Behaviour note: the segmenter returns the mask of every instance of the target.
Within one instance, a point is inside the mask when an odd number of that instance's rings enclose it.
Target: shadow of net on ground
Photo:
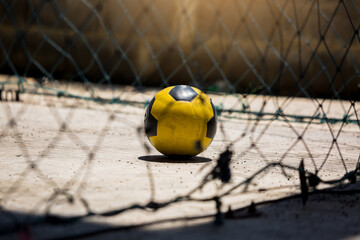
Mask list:
[[[111,224],[111,218],[97,218],[95,222],[90,218],[74,222],[55,224],[45,220],[44,216],[34,215],[17,212],[0,212],[0,233],[1,239],[119,239],[239,239],[243,238],[252,239],[360,239],[360,233],[360,208],[359,201],[360,197],[359,188],[359,182],[345,189],[337,187],[329,189],[324,193],[311,194],[306,205],[302,206],[301,197],[287,198],[281,201],[258,205],[255,210],[255,214],[249,214],[247,207],[239,210],[234,210],[231,218],[224,212],[222,219],[222,224],[214,225],[214,213],[192,218],[169,218],[145,223],[119,226]],[[30,225],[25,225],[24,222],[34,222]],[[17,218],[18,226],[13,222]]]

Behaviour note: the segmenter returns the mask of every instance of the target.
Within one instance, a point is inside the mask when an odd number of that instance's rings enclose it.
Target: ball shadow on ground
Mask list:
[[[192,156],[194,157],[188,156],[175,156],[155,155],[147,155],[145,156],[141,156],[137,158],[140,160],[141,160],[149,162],[168,163],[205,163],[213,161],[209,158],[197,156]]]

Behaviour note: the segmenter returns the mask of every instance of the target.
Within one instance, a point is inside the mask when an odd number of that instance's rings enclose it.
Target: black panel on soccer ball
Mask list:
[[[207,132],[206,137],[209,138],[213,139],[216,133],[217,127],[217,116],[215,108],[212,102],[211,103],[212,107],[214,116],[207,122]]]
[[[144,127],[145,125],[145,132],[148,138],[149,137],[156,136],[157,134],[157,126],[158,122],[153,116],[151,113],[151,111],[153,104],[155,100],[155,98],[153,98],[149,104],[145,112]]]
[[[187,101],[191,102],[198,94],[189,86],[185,85],[177,85],[168,93],[177,101]]]

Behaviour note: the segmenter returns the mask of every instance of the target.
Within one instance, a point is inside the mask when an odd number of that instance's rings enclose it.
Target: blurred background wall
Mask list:
[[[255,93],[305,96],[303,95],[335,97],[337,95],[347,98],[357,98],[359,93],[359,70],[360,64],[358,27],[360,22],[359,5],[358,1],[348,1],[347,5],[338,7],[338,1],[332,0],[309,1],[267,0],[191,0],[125,0],[121,1],[99,0],[85,1],[57,0],[28,0],[4,1],[0,5],[0,73],[14,74],[37,77],[47,76],[52,79],[81,80],[85,79],[94,82],[157,86],[180,84],[190,84],[206,89]]]

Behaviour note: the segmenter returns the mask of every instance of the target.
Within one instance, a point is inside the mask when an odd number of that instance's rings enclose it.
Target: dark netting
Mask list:
[[[15,233],[30,234],[29,229],[48,224],[74,224],[92,217],[113,218],[137,210],[154,213],[174,205],[197,202],[203,204],[212,203],[213,210],[184,217],[169,214],[167,218],[150,218],[140,223],[119,224],[115,227],[79,231],[65,232],[53,237],[86,237],[106,232],[136,228],[158,223],[214,217],[216,224],[221,224],[224,218],[235,218],[245,209],[249,209],[242,218],[257,215],[256,206],[298,198],[305,204],[311,194],[358,194],[360,190],[352,185],[358,180],[360,164],[359,137],[360,57],[360,0],[266,0],[262,1],[246,0],[217,1],[213,0],[123,0],[111,1],[81,0],[1,0],[0,9],[0,143],[2,155],[0,165],[0,233],[5,235]],[[214,141],[213,156],[195,158],[196,164],[206,164],[191,171],[197,184],[178,194],[169,187],[164,197],[155,197],[159,188],[164,190],[156,181],[158,164],[186,164],[185,160],[150,155],[153,151],[145,137],[142,123],[144,110],[156,92],[165,87],[184,83],[199,88],[212,98],[219,119],[217,136]],[[146,169],[141,171],[149,183],[150,199],[143,202],[129,198],[114,203],[113,199],[101,200],[104,207],[92,208],[99,199],[94,199],[82,190],[92,183],[92,175],[105,153],[118,152],[146,163]],[[74,173],[63,182],[56,179],[64,173],[54,167],[50,172],[44,166],[56,160],[66,162]],[[46,193],[37,195],[37,189],[22,189],[31,175]],[[72,214],[62,214],[60,201],[75,205],[82,209]],[[114,148],[106,141],[116,133],[123,142]],[[92,132],[85,136],[79,116],[84,117]],[[30,208],[15,203],[22,196],[28,201],[36,201]],[[279,181],[263,184],[270,174],[282,176]],[[261,200],[250,203],[243,197],[261,194]],[[30,130],[48,132],[43,138],[31,136]],[[210,185],[216,186],[213,194],[201,194]],[[282,191],[283,195],[278,198],[263,193]],[[137,145],[133,147],[126,144],[128,138],[135,139]],[[23,211],[37,213],[27,217],[17,216]],[[119,191],[108,188],[104,182],[102,186],[105,193]],[[63,138],[68,138],[74,150],[67,148]],[[8,166],[17,165],[19,172],[13,173]],[[131,173],[132,163],[126,162],[124,166]],[[257,163],[244,169],[249,160]],[[36,114],[42,106],[46,114]],[[68,159],[80,161],[82,165],[78,165]],[[89,122],[93,117],[98,125]]]

